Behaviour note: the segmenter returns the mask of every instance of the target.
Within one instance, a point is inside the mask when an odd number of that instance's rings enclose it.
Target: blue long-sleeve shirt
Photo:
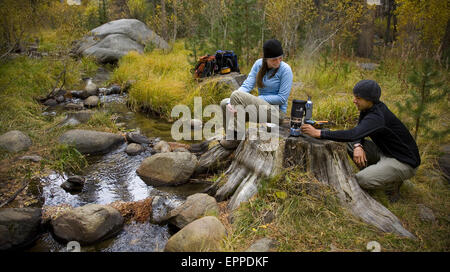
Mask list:
[[[264,88],[258,88],[258,97],[273,105],[279,105],[281,111],[286,113],[287,109],[288,98],[291,90],[293,79],[293,74],[290,66],[286,63],[282,61],[278,70],[276,74],[271,78],[270,77],[274,70],[270,68],[263,78],[263,82]],[[238,90],[243,91],[248,93],[255,87],[257,75],[262,66],[262,59],[258,59],[254,64],[247,78],[243,83]]]

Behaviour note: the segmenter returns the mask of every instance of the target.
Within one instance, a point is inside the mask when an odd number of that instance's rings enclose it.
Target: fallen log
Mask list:
[[[284,130],[281,136],[276,136],[260,131],[259,137],[253,140],[248,138],[248,132],[246,139],[241,142],[235,152],[233,161],[222,177],[206,191],[220,201],[231,198],[228,207],[231,211],[236,209],[240,203],[247,201],[257,193],[261,180],[265,178],[272,177],[287,168],[297,166],[304,171],[310,173],[320,182],[330,186],[336,191],[341,204],[349,210],[353,215],[385,232],[390,232],[411,238],[415,236],[403,227],[400,221],[395,215],[360,188],[356,180],[347,156],[345,144],[326,140],[320,140],[309,137],[289,137]]]

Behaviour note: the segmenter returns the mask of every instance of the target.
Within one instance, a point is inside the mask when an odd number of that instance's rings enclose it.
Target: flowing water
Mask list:
[[[59,175],[55,172],[42,180],[45,201],[44,206],[55,206],[67,204],[73,207],[79,207],[90,203],[107,204],[117,201],[138,201],[150,197],[159,196],[162,200],[162,207],[153,207],[154,216],[162,216],[169,210],[181,205],[187,196],[205,189],[210,184],[195,182],[191,182],[184,185],[173,187],[160,187],[156,188],[148,185],[136,175],[136,170],[144,159],[151,155],[149,150],[135,156],[130,156],[125,153],[126,143],[107,154],[87,157],[89,166],[84,169],[81,175],[86,179],[82,192],[75,194],[70,194],[59,186],[67,179],[68,174]],[[154,225],[150,223],[139,223],[133,222],[124,226],[122,232],[114,238],[99,243],[90,247],[82,247],[81,251],[162,251],[170,235],[167,226]],[[99,97],[104,105],[100,110],[107,111],[117,118],[115,123],[124,123],[126,130],[138,130],[142,134],[150,138],[154,137],[169,141],[173,141],[170,135],[171,124],[159,119],[149,117],[145,114],[132,112],[126,106],[127,95],[110,95]],[[66,245],[56,242],[50,233],[45,233],[30,251],[66,251]],[[49,110],[61,113],[62,109],[57,107]],[[100,76],[105,77],[104,71]]]

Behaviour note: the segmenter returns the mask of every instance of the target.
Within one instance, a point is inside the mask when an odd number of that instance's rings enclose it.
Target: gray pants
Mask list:
[[[223,122],[225,130],[228,130],[228,124],[226,119],[227,107],[228,101],[232,106],[242,105],[246,110],[245,121],[249,121],[249,116],[255,116],[258,122],[262,121],[267,122],[273,122],[271,116],[273,114],[273,118],[277,119],[279,125],[286,115],[284,112],[279,111],[278,106],[269,104],[268,102],[248,93],[236,90],[231,95],[229,99],[227,98],[222,100],[220,105],[222,109],[223,115]],[[262,105],[267,106],[267,120],[260,120],[259,111]],[[231,118],[228,121],[233,120],[235,121],[235,130],[240,131],[245,131],[245,123],[236,122],[236,118]],[[256,107],[246,107],[250,105],[254,105]]]
[[[365,140],[363,146],[368,161],[367,166],[356,174],[356,178],[362,189],[374,189],[393,190],[396,186],[401,185],[403,181],[414,176],[417,171],[409,165],[401,162],[394,158],[386,157],[372,141]],[[347,148],[349,154],[353,159],[353,143],[348,143]]]

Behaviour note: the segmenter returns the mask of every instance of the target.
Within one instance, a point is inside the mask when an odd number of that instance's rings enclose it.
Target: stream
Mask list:
[[[151,155],[149,150],[135,156],[130,156],[125,153],[126,143],[104,155],[90,156],[86,157],[89,164],[80,175],[85,178],[85,184],[81,193],[71,195],[59,186],[69,177],[67,173],[62,175],[55,173],[49,175],[41,180],[43,188],[44,206],[55,206],[67,204],[73,207],[79,207],[90,203],[101,204],[107,204],[117,201],[138,201],[150,197],[158,196],[163,199],[161,207],[154,207],[153,212],[158,216],[162,216],[169,210],[181,205],[187,196],[204,190],[209,184],[195,181],[175,187],[160,187],[156,188],[148,185],[137,175],[136,170],[144,159]],[[133,223],[125,224],[123,230],[116,237],[88,247],[82,247],[80,251],[103,251],[107,252],[116,251],[131,251],[148,252],[163,251],[166,243],[170,236],[168,225],[162,226],[147,223]],[[145,114],[131,111],[126,107],[127,94],[120,95],[114,94],[100,97],[103,106],[97,110],[107,111],[117,117],[116,123],[124,123],[125,129],[138,131],[149,138],[157,138],[168,141],[173,141],[170,134],[171,124],[163,120],[150,117]],[[47,231],[29,251],[55,252],[66,251],[66,245],[59,243]],[[103,83],[108,79],[108,72],[101,67],[93,81],[99,87],[103,87]],[[56,107],[47,109],[48,112],[63,113],[62,107]],[[72,102],[78,102],[74,98]]]

